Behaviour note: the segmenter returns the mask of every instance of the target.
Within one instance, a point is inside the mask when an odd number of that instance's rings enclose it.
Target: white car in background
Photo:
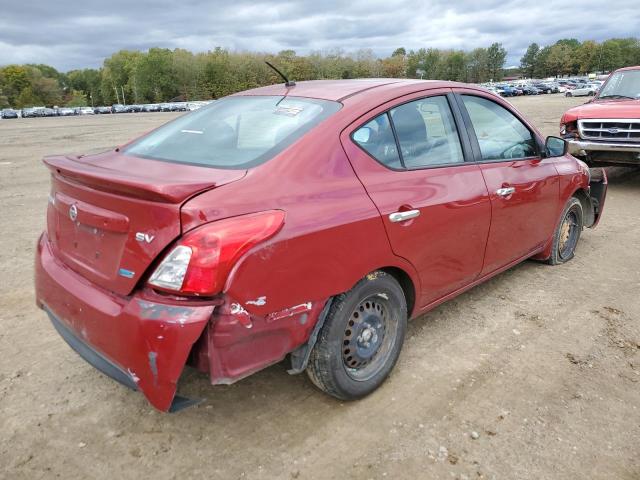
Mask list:
[[[197,102],[189,102],[187,105],[187,110],[189,111],[193,111],[198,109],[206,105],[206,102],[199,101]]]
[[[572,90],[567,90],[564,95],[568,97],[577,96],[594,96],[597,92],[600,86],[595,84],[586,84],[576,88]]]

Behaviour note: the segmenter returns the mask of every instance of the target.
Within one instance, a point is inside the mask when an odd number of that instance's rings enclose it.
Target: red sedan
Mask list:
[[[208,374],[212,384],[229,384],[286,358],[292,374],[305,371],[320,389],[340,399],[356,399],[376,390],[393,368],[403,344],[407,321],[527,258],[535,258],[554,265],[571,260],[583,227],[595,227],[601,215],[606,192],[606,177],[592,183],[587,165],[566,154],[565,141],[551,136],[545,140],[510,104],[481,88],[450,82],[376,79],[369,80],[315,81],[265,87],[233,95],[177,119],[118,149],[91,156],[51,156],[43,160],[52,173],[46,229],[38,243],[35,275],[37,304],[45,310],[61,336],[85,359],[111,377],[143,393],[156,409],[174,411],[195,402],[175,394],[177,383],[186,363]]]

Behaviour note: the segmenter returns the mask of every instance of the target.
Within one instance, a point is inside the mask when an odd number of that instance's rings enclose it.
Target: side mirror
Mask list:
[[[367,127],[362,127],[355,132],[354,131],[353,137],[352,137],[355,142],[360,144],[367,143],[368,143],[371,137],[371,128]]]
[[[547,136],[545,143],[545,147],[546,157],[557,157],[562,156],[566,154],[568,149],[568,145],[564,139],[558,137],[552,136]]]

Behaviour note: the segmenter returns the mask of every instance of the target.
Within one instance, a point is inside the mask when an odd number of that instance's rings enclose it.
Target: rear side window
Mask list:
[[[401,105],[390,111],[391,116],[399,142],[402,158],[407,169],[413,169],[446,164],[462,163],[464,159],[460,142],[454,120],[446,96],[434,96]]]
[[[389,120],[388,114],[384,113],[376,117],[365,125],[353,133],[352,138],[359,145],[368,153],[382,164],[390,168],[399,169],[402,167],[394,136]]]
[[[468,113],[479,144],[483,160],[517,159],[531,157],[537,154],[535,140],[529,129],[515,116],[505,108],[490,100],[480,97],[464,95],[462,97],[466,109]]]
[[[165,125],[136,141],[125,149],[126,154],[174,162],[209,166],[217,168],[243,169],[263,163],[277,154],[341,108],[341,104],[337,102],[296,97],[268,96],[240,96],[225,98],[181,117]]]

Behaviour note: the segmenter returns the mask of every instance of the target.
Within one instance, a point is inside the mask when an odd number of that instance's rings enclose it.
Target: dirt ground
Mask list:
[[[343,404],[317,391],[304,375],[289,376],[280,364],[231,386],[211,387],[204,375],[187,371],[181,384],[181,392],[206,399],[202,404],[173,415],[155,412],[140,394],[129,391],[90,367],[63,342],[43,313],[33,305],[32,266],[36,240],[44,225],[49,176],[39,160],[44,154],[87,151],[115,145],[171,119],[175,114],[154,113],[111,116],[0,120],[0,479],[78,478],[235,479],[425,479],[438,478],[479,479],[640,479],[640,171],[613,169],[604,217],[598,229],[584,232],[574,261],[556,268],[528,261],[411,322],[401,359],[387,382],[366,400]],[[547,134],[556,134],[559,117],[566,108],[584,101],[556,96],[525,97],[512,101]]]

